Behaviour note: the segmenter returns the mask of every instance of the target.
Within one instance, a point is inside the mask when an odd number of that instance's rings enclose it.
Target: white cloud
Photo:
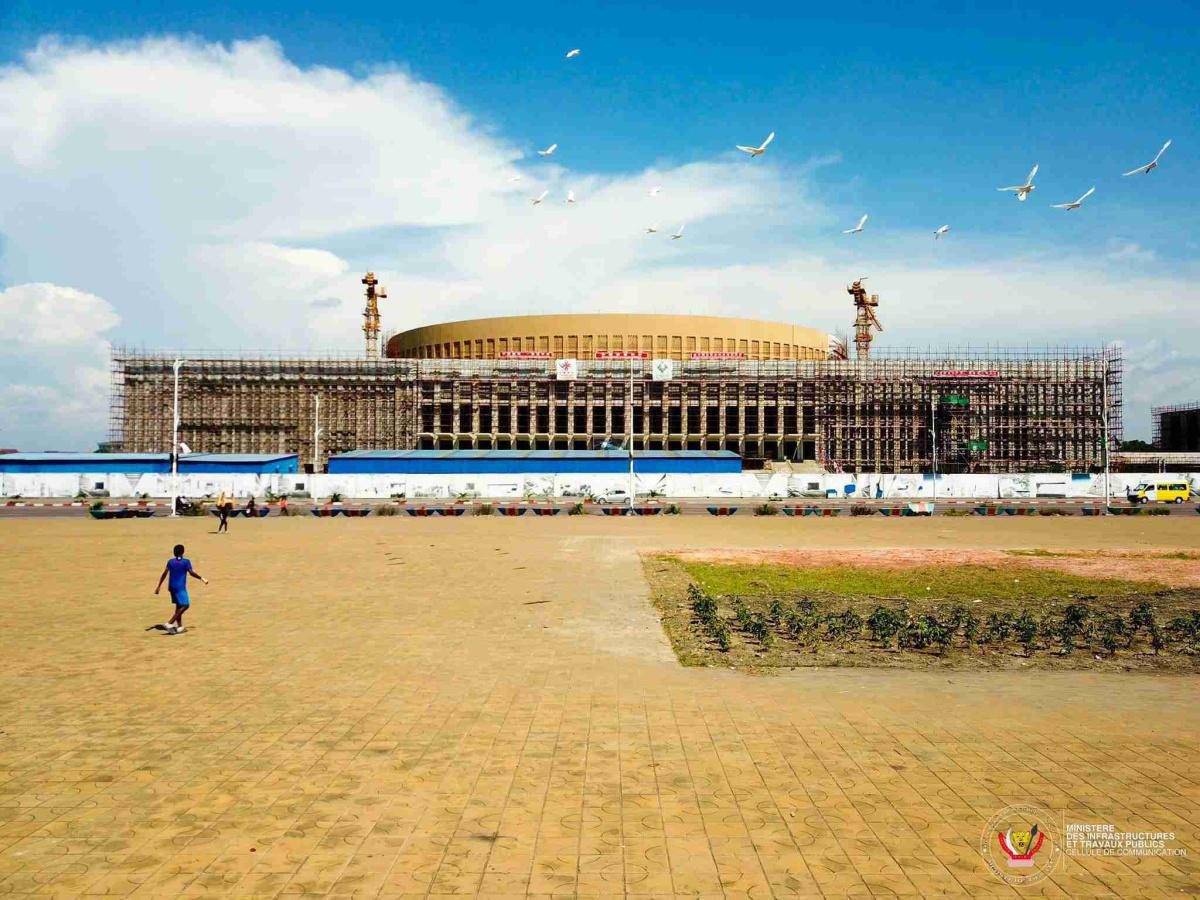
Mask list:
[[[386,331],[447,319],[532,312],[606,310],[697,312],[783,319],[828,330],[845,331],[853,317],[844,284],[865,271],[882,297],[883,342],[895,345],[1096,343],[1124,338],[1131,349],[1166,342],[1152,380],[1127,392],[1140,403],[1187,381],[1185,357],[1170,354],[1200,337],[1190,273],[1157,274],[1154,253],[1128,241],[1114,241],[1100,259],[1019,256],[967,234],[934,245],[928,232],[888,235],[874,227],[854,242],[840,236],[847,215],[815,201],[811,185],[837,157],[822,156],[788,169],[779,154],[750,162],[732,150],[715,159],[602,175],[563,167],[569,157],[531,158],[533,141],[521,139],[522,151],[467,114],[438,88],[396,68],[357,77],[330,69],[297,67],[268,39],[224,45],[165,38],[100,46],[46,41],[0,73],[0,224],[4,234],[3,280],[26,292],[23,306],[51,303],[59,312],[0,324],[74,357],[57,368],[9,369],[7,390],[27,412],[52,403],[101,437],[105,409],[86,410],[107,383],[103,362],[104,334],[126,343],[177,347],[355,349],[361,346],[361,271],[374,269],[391,294],[381,305]],[[36,434],[74,442],[83,425],[64,431],[59,417]],[[58,288],[36,302],[29,291],[44,280],[80,288]],[[685,239],[671,242],[668,233],[686,222]],[[1131,366],[1131,379],[1150,377],[1150,369]],[[551,191],[542,206],[529,203],[542,189]]]
[[[51,443],[65,442],[74,448],[91,449],[105,435],[107,419],[109,345],[105,335],[121,321],[110,303],[93,294],[49,283],[16,285],[0,292],[0,337],[8,350],[0,359],[0,445],[22,449],[49,449]]]

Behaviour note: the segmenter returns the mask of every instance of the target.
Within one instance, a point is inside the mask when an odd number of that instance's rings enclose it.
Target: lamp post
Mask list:
[[[932,482],[932,500],[936,501],[937,480],[936,429],[937,389],[935,388],[934,395],[931,399],[930,410],[931,456]]]
[[[635,490],[633,433],[633,408],[634,401],[633,394],[634,382],[633,371],[634,361],[631,357],[629,364],[629,404],[630,408],[627,426],[628,434],[629,466],[629,481],[628,492],[631,511],[635,504],[634,500]]]
[[[1102,430],[1102,451],[1104,470],[1105,512],[1106,516],[1111,503],[1110,482],[1110,465],[1107,380],[1108,376],[1108,362],[1105,358],[1102,377],[1102,408],[1101,412]]]
[[[174,383],[173,404],[173,429],[171,449],[171,517],[177,517],[178,489],[178,461],[180,414],[180,371],[186,360],[177,358],[173,363],[173,379]]]
[[[319,423],[320,394],[314,396],[314,413],[313,436],[313,454],[312,458],[313,474],[319,474],[319,439],[323,429],[320,428]]]

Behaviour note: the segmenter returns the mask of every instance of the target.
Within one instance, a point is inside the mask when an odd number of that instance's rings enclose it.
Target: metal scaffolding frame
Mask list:
[[[624,443],[631,414],[635,447],[654,449],[730,449],[750,458],[819,462],[834,471],[928,472],[936,455],[938,472],[985,472],[1060,469],[1086,472],[1103,466],[1105,418],[1109,451],[1118,447],[1122,432],[1122,356],[1117,348],[906,350],[879,347],[868,360],[676,361],[671,381],[653,381],[650,360],[580,360],[575,380],[557,380],[554,360],[367,359],[333,355],[172,353],[114,350],[110,428],[113,445],[128,450],[164,451],[170,443],[171,361],[186,357],[181,395],[181,439],[206,452],[297,452],[305,463],[313,456],[314,397],[321,396],[320,467],[330,454],[356,449],[455,448],[596,448],[606,441]]]
[[[1194,401],[1189,403],[1152,407],[1151,411],[1152,425],[1152,443],[1155,448],[1168,452],[1194,452],[1200,449],[1200,401]]]

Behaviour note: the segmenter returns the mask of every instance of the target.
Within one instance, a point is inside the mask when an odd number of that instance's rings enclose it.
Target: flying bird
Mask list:
[[[1145,165],[1124,173],[1123,176],[1128,176],[1141,173],[1148,173],[1158,167],[1160,158],[1173,141],[1167,140],[1152,161]]]
[[[566,201],[568,204],[572,204],[576,202],[575,196],[573,190],[569,190],[567,194]]]
[[[517,175],[508,179],[509,183],[516,183],[522,180],[522,175]]]
[[[677,240],[683,237],[684,226],[685,225],[681,224],[675,233],[671,235],[671,240]]]
[[[539,196],[532,200],[532,205],[540,205],[547,196],[549,192],[548,190],[543,190]]]
[[[1062,204],[1056,204],[1052,205],[1052,208],[1068,210],[1072,210],[1080,208],[1084,200],[1094,192],[1095,187],[1093,186],[1084,194],[1075,201]]]
[[[997,190],[1003,192],[1015,192],[1017,196],[1017,200],[1023,202],[1026,200],[1029,193],[1036,189],[1033,180],[1038,170],[1039,166],[1035,164],[1027,177],[1026,182],[1022,185],[998,188]]]
[[[649,226],[645,229],[646,233],[650,234],[657,233],[658,229],[658,224]]]
[[[649,196],[653,197],[658,196],[662,189],[661,186],[655,186],[649,190]]]
[[[554,143],[545,150],[541,150],[537,151],[540,156],[545,157],[550,157],[556,150],[559,144]]]
[[[738,149],[748,154],[752,157],[757,157],[762,155],[765,151],[768,145],[772,142],[775,137],[775,133],[773,130],[759,147],[751,147],[740,145],[736,145]]]
[[[943,235],[950,231],[950,225],[943,225],[934,231],[935,240],[939,239]]]
[[[864,230],[864,226],[870,216],[864,214],[860,219],[858,223],[855,227],[843,231],[843,234],[853,234],[862,232]]]
[[[571,59],[576,57],[580,55],[581,49],[577,48],[569,51],[565,56],[566,59]]]

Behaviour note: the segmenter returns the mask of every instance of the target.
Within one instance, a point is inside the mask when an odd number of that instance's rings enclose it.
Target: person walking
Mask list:
[[[182,619],[184,614],[190,606],[190,600],[187,589],[187,581],[189,575],[200,580],[207,585],[208,581],[193,569],[191,561],[184,557],[185,547],[181,543],[173,547],[173,556],[166,564],[155,591],[156,596],[160,593],[163,582],[169,578],[168,589],[176,609],[170,620],[160,627],[169,634],[183,634],[187,629],[183,626]]]
[[[226,496],[225,492],[222,490],[217,499],[217,508],[219,519],[219,523],[217,533],[228,532],[228,520],[229,514],[232,508],[232,504]]]

